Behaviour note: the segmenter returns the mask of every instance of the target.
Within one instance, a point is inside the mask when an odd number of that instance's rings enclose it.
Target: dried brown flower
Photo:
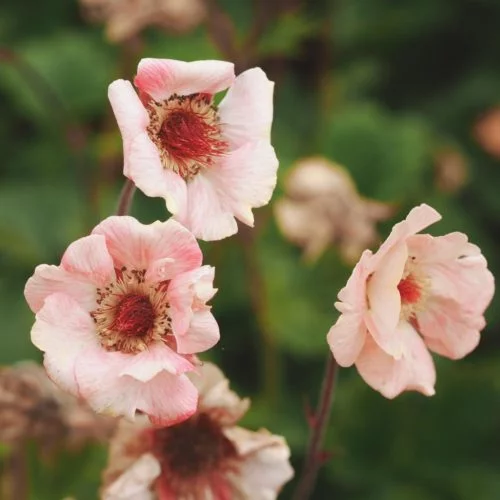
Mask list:
[[[329,245],[337,245],[344,259],[350,262],[355,262],[364,249],[377,241],[376,222],[389,218],[394,213],[394,208],[387,204],[361,197],[350,175],[345,169],[323,157],[313,157],[301,160],[294,166],[285,179],[285,189],[286,197],[276,202],[274,209],[279,227],[286,238],[304,249],[304,257],[310,261],[317,259]]]
[[[34,439],[45,449],[51,449],[60,445],[70,448],[78,447],[90,441],[103,441],[108,439],[115,426],[115,420],[95,414],[91,409],[81,402],[57,388],[50,380],[42,367],[33,362],[26,361],[13,366],[0,368],[0,442],[12,445],[19,445],[28,440]]]
[[[106,33],[109,40],[118,43],[131,38],[150,26],[156,26],[175,33],[183,33],[190,30],[200,24],[206,14],[204,3],[200,0],[80,0],[85,16],[92,22],[104,22],[106,26]]]

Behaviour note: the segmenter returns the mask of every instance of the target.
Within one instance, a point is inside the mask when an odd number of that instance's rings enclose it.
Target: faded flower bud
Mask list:
[[[357,191],[354,183],[348,172],[343,168],[322,157],[313,157],[299,161],[292,169],[285,180],[285,189],[286,197],[275,203],[275,214],[279,227],[286,238],[304,249],[305,258],[310,261],[317,259],[329,245],[337,245],[344,259],[350,262],[355,261],[364,249],[377,241],[376,222],[388,219],[395,210],[389,205],[373,200],[362,198]]]

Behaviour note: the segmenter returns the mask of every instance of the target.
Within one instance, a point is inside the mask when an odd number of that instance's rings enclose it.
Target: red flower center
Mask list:
[[[210,157],[221,155],[225,149],[225,143],[217,138],[219,131],[217,126],[207,122],[204,117],[190,110],[179,110],[171,111],[163,123],[158,134],[163,146],[167,150],[173,161],[181,164],[189,160],[204,163],[208,161]]]
[[[223,155],[228,150],[228,144],[222,138],[217,107],[213,104],[211,95],[204,93],[196,93],[188,95],[173,95],[167,100],[158,102],[144,95],[145,105],[149,115],[150,121],[147,129],[149,136],[158,149],[163,167],[172,170],[180,175],[184,180],[190,180],[202,169],[212,164],[214,157]]]
[[[155,320],[155,312],[149,298],[143,295],[129,294],[124,296],[115,307],[115,313],[113,321],[111,325],[111,329],[125,336],[143,336],[154,326]]]
[[[222,489],[225,482],[223,476],[231,467],[231,460],[237,457],[237,452],[235,446],[223,433],[221,427],[206,414],[202,413],[177,425],[156,430],[153,436],[153,451],[161,465],[162,473],[158,480],[157,488],[159,492],[166,490],[171,491],[179,496],[186,495],[201,491],[205,488],[213,488],[218,484]]]
[[[400,281],[397,287],[399,291],[401,298],[402,304],[415,304],[421,299],[422,295],[422,291],[421,287],[415,278],[412,274],[408,274],[407,276]]]

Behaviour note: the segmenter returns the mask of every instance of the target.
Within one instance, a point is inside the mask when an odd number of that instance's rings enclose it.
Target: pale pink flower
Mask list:
[[[436,375],[433,361],[428,349],[451,359],[460,359],[476,348],[480,338],[479,331],[485,327],[484,312],[494,294],[494,279],[479,248],[469,242],[464,234],[456,232],[437,237],[416,233],[442,218],[435,210],[424,204],[411,210],[406,219],[395,225],[390,235],[375,254],[366,249],[346,285],[340,292],[336,307],[342,314],[329,332],[327,339],[333,354],[339,365],[348,366],[355,364],[360,374],[369,385],[391,399],[405,390],[415,390],[429,396],[433,395]]]
[[[123,423],[111,443],[108,467],[104,475],[103,500],[133,499],[138,500],[197,500],[202,499],[225,500],[271,500],[276,498],[281,488],[294,474],[289,462],[289,449],[282,437],[273,435],[264,430],[252,432],[235,425],[249,407],[249,401],[240,399],[234,392],[230,391],[228,382],[218,368],[208,363],[203,366],[199,378],[191,377],[200,390],[200,403],[197,413],[183,423],[169,427],[153,427],[146,422]]]
[[[268,204],[275,186],[278,162],[270,142],[273,107],[272,103],[273,85],[260,68],[249,69],[235,78],[232,63],[221,61],[202,61],[188,62],[160,59],[143,59],[139,64],[134,83],[138,90],[138,95],[129,81],[116,80],[109,86],[109,98],[123,137],[124,149],[124,173],[148,196],[165,198],[168,211],[198,238],[206,240],[217,240],[238,232],[235,218],[248,225],[253,226],[252,208]],[[219,105],[214,104],[214,94],[229,88]]]
[[[63,255],[60,266],[40,265],[27,283],[24,293],[29,305],[37,316],[31,334],[33,343],[45,353],[44,364],[49,375],[61,388],[86,400],[97,411],[133,418],[137,410],[146,413],[152,420],[166,425],[186,419],[196,410],[198,391],[185,374],[195,369],[195,354],[213,346],[219,339],[218,325],[206,303],[217,291],[212,287],[214,268],[202,265],[202,254],[194,236],[176,221],[143,225],[133,218],[113,216],[100,223],[91,234],[72,243]]]

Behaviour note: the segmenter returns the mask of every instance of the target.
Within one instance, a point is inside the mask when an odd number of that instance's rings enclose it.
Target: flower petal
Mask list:
[[[62,258],[61,263],[61,267],[78,278],[89,281],[97,287],[101,287],[106,285],[115,278],[115,274],[113,262],[106,246],[106,242],[104,237],[100,235],[92,234],[76,241],[69,245]]]
[[[257,500],[271,500],[276,499],[283,485],[293,477],[294,473],[289,461],[290,451],[284,439],[280,436],[273,435],[265,430],[253,432],[240,427],[229,427],[224,430],[225,435],[233,442],[242,458],[237,476],[232,479],[235,490],[239,492],[242,498],[249,498]]]
[[[403,356],[398,360],[386,353],[372,340],[368,337],[364,347],[356,362],[356,366],[360,374],[366,383],[386,397],[391,399],[397,396],[402,392],[408,390],[414,390],[429,396],[433,395],[436,375],[433,360],[423,341],[408,322],[401,322],[398,327],[398,332],[401,336],[404,344]]]
[[[27,302],[32,311],[36,313],[43,305],[46,298],[53,293],[62,293],[77,300],[81,307],[89,311],[93,310],[96,305],[96,286],[87,280],[83,280],[60,267],[51,265],[42,264],[36,267],[34,274],[27,281],[24,292]]]
[[[482,315],[492,299],[494,292],[494,279],[492,274],[487,268],[487,262],[477,246],[469,243],[465,234],[459,233],[451,233],[444,236],[436,237],[428,235],[416,235],[408,239],[408,249],[424,274],[429,277],[431,288],[429,293],[433,296],[454,300],[466,311]]]
[[[215,187],[223,206],[245,224],[253,226],[253,219],[252,208],[264,206],[269,202],[276,185],[278,162],[273,148],[268,141],[260,141],[247,144],[221,158],[218,163],[204,173],[205,177],[210,180]]]
[[[233,425],[240,420],[249,408],[250,402],[248,398],[241,399],[235,392],[230,389],[228,380],[217,366],[209,362],[205,362],[198,371],[190,374],[190,378],[199,391],[200,397],[198,407],[198,412],[209,413],[212,419],[213,419],[223,426],[228,426]]]
[[[178,223],[172,220],[144,225],[132,217],[124,216],[111,216],[104,220],[93,230],[93,234],[101,234],[105,236],[107,247],[115,262],[115,267],[125,266],[129,268],[148,270],[152,266],[150,277],[158,273],[159,266],[154,263],[165,258],[173,259],[175,263],[175,268],[177,272],[195,269],[201,264],[202,256],[200,248],[193,235]]]
[[[121,374],[125,366],[129,363],[132,356],[123,354],[119,352],[110,352],[93,350],[81,354],[76,365],[76,378],[78,382],[81,396],[98,412],[102,412],[116,416],[123,416],[133,420],[137,410],[143,411],[153,420],[163,425],[172,425],[189,417],[196,411],[197,399],[197,391],[185,375],[174,375],[164,370],[160,372],[153,378],[144,383],[130,376]]]
[[[79,303],[73,298],[62,293],[53,293],[46,298],[44,304],[36,315],[36,321],[31,331],[31,339],[34,345],[45,353],[44,362],[47,371],[51,379],[63,389],[73,394],[78,394],[78,386],[75,376],[75,363],[77,358],[84,349],[96,345],[96,338],[95,325],[89,313],[80,307]]]
[[[185,210],[181,210],[174,214],[174,218],[186,227],[198,238],[207,241],[218,240],[232,235],[236,233],[238,228],[233,214],[230,207],[226,203],[219,190],[205,174],[200,172],[188,183],[188,202]]]
[[[398,324],[401,311],[401,297],[397,287],[403,276],[406,261],[408,256],[406,244],[400,241],[386,252],[383,259],[379,260],[378,265],[367,282],[367,298],[369,306],[365,316],[365,321],[369,332],[380,347],[389,354],[399,359],[402,354],[402,340],[396,328]]]
[[[193,315],[187,331],[184,335],[176,335],[177,351],[181,354],[193,354],[205,351],[211,348],[219,341],[220,337],[219,327],[212,313],[208,310],[196,312]]]
[[[161,474],[161,467],[159,461],[151,454],[147,453],[143,455],[120,475],[103,493],[102,500],[154,500],[155,498],[151,488],[154,482]]]
[[[374,256],[372,264],[375,268],[385,255],[391,248],[399,243],[403,242],[409,237],[441,219],[441,215],[433,208],[425,204],[421,204],[410,211],[406,219],[396,224],[393,228],[390,234],[380,247]]]
[[[263,140],[269,142],[273,115],[273,95],[274,83],[268,80],[264,72],[259,68],[252,68],[240,74],[236,79],[219,106],[220,122],[224,138],[232,148],[239,148],[249,141],[253,142]]]
[[[198,392],[195,387],[186,375],[175,376],[167,372],[163,371],[153,379],[143,386],[141,393],[141,400],[138,408],[149,416],[152,423],[156,425],[170,426],[183,421],[190,417],[196,412],[198,400]]]
[[[159,101],[167,99],[173,94],[182,95],[189,95],[195,93],[203,93],[214,94],[229,87],[234,79],[234,65],[228,62],[215,60],[207,60],[188,62],[175,60],[146,58],[141,60],[138,66],[138,71],[134,81],[135,85],[142,91]]]
[[[185,273],[179,275],[170,281],[167,291],[167,298],[170,305],[170,315],[172,322],[172,329],[176,338],[185,335],[191,322],[193,315],[193,309],[201,309],[205,302],[214,296],[215,290],[212,286],[214,275],[214,268],[210,266],[203,266],[198,269]]]
[[[346,313],[341,315],[335,324],[330,330],[327,335],[327,340],[333,355],[340,366],[345,367],[351,366],[355,362],[361,351],[365,342],[367,331],[361,314],[357,313]]]
[[[134,138],[145,131],[149,123],[149,116],[130,82],[123,80],[116,80],[109,85],[108,92],[108,97],[120,129],[124,144],[124,150],[128,151],[130,145]]]
[[[185,209],[187,201],[187,190],[186,183],[178,174],[171,170],[164,168],[161,162],[158,150],[149,137],[147,133],[141,133],[135,137],[129,148],[124,171],[124,174],[134,182],[138,188],[148,196],[153,197],[163,197],[166,201],[167,208],[172,214]]]
[[[147,382],[153,378],[162,371],[165,370],[174,375],[178,375],[190,371],[194,370],[194,366],[185,358],[178,354],[161,342],[157,342],[146,350],[131,357],[121,371],[119,376],[127,375],[141,382]]]
[[[436,297],[431,301],[429,301],[425,309],[418,312],[417,317],[419,331],[424,337],[425,342],[432,351],[451,359],[460,359],[475,349],[480,341],[480,332],[485,326],[484,317],[463,309],[458,303],[449,299]]]

